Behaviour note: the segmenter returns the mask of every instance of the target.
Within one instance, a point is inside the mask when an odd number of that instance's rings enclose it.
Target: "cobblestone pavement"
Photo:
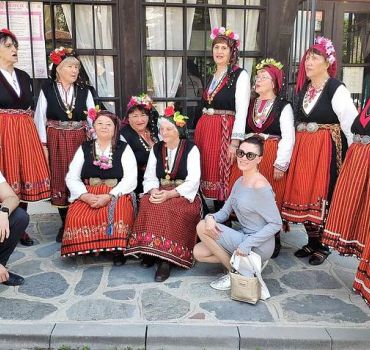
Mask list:
[[[153,280],[155,268],[143,269],[137,260],[128,260],[125,266],[117,267],[113,266],[111,257],[107,255],[96,257],[88,256],[73,258],[60,258],[60,245],[54,241],[60,222],[57,214],[38,214],[31,216],[31,222],[28,230],[38,243],[31,247],[18,246],[9,263],[10,269],[26,278],[25,284],[17,288],[11,288],[0,285],[0,325],[33,321],[43,322],[94,321],[114,323],[176,323],[221,325],[222,324],[261,324],[288,325],[351,327],[370,327],[370,309],[361,298],[352,291],[351,286],[358,263],[356,259],[341,257],[333,252],[323,265],[316,267],[309,266],[307,259],[294,258],[293,251],[305,241],[305,235],[297,225],[292,232],[283,235],[283,248],[278,258],[270,261],[263,273],[264,278],[272,296],[269,300],[260,302],[255,306],[230,300],[227,292],[215,291],[208,284],[222,272],[222,267],[217,265],[199,264],[189,270],[173,268],[170,279],[163,283],[157,283]]]

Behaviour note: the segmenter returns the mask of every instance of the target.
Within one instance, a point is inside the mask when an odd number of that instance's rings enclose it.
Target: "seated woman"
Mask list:
[[[137,167],[135,157],[129,145],[122,141],[117,140],[120,122],[115,115],[107,111],[98,111],[94,117],[95,109],[89,109],[89,115],[92,120],[96,135],[96,140],[86,141],[78,149],[70,165],[66,180],[67,185],[71,194],[70,199],[71,204],[68,211],[63,237],[61,251],[61,256],[70,256],[78,254],[86,254],[94,252],[124,250],[127,244],[127,239],[134,222],[134,200],[131,193],[137,186]],[[115,264],[120,264],[124,262],[122,253],[115,255]]]
[[[134,225],[133,232],[129,239],[128,254],[146,254],[159,258],[159,264],[155,276],[155,281],[162,282],[170,276],[170,263],[189,269],[193,264],[192,252],[196,239],[196,227],[201,217],[201,201],[198,194],[200,179],[200,157],[198,149],[193,143],[185,139],[185,117],[174,111],[173,106],[168,106],[165,111],[165,115],[159,119],[160,125],[160,131],[163,141],[156,143],[150,153],[143,184],[145,195],[141,198],[139,213]]]
[[[126,116],[124,120],[124,124],[121,130],[121,139],[129,144],[135,155],[138,168],[137,186],[135,192],[137,195],[143,192],[143,179],[149,156],[150,151],[155,143],[158,142],[158,130],[157,125],[158,113],[153,107],[151,98],[145,94],[138,96],[132,96],[127,106]]]
[[[201,242],[194,247],[194,256],[197,261],[212,263],[222,263],[229,271],[231,270],[230,259],[235,250],[237,255],[246,256],[253,251],[261,256],[262,262],[267,260],[273,255],[275,244],[274,234],[280,229],[282,222],[272,189],[266,178],[258,172],[258,166],[262,159],[263,151],[263,140],[259,135],[255,135],[242,141],[236,152],[238,166],[244,175],[235,182],[229,197],[222,208],[214,214],[208,215],[197,225],[197,232]],[[227,274],[219,279],[211,283],[212,288],[220,290],[230,290],[230,278]],[[234,211],[241,226],[240,230],[233,229],[221,224],[227,220]]]

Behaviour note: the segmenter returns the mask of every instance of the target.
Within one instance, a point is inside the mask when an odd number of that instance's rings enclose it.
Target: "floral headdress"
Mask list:
[[[263,59],[260,63],[256,65],[256,69],[257,71],[262,69],[267,66],[273,66],[280,70],[283,68],[283,64],[281,62],[274,60],[276,59],[270,58],[265,58],[267,59]]]
[[[186,120],[189,119],[187,116],[182,115],[179,111],[175,111],[174,106],[170,105],[165,108],[164,113],[164,114],[161,119],[166,120],[167,120],[176,126],[176,128],[181,129],[186,125]]]
[[[335,53],[335,49],[331,40],[327,38],[321,36],[317,36],[315,40],[314,45],[318,45],[324,48],[325,49],[325,53],[327,57],[327,60],[331,66],[336,60]]]
[[[211,32],[210,37],[213,41],[216,37],[221,36],[222,36],[235,41],[236,47],[239,48],[240,44],[239,36],[236,32],[235,34],[231,29],[227,28],[220,26],[222,27],[214,27]]]
[[[147,94],[143,93],[137,96],[131,96],[130,100],[127,106],[127,110],[128,110],[135,106],[141,106],[147,110],[151,110],[153,107],[153,102],[152,100]]]
[[[84,112],[91,121],[93,123],[96,119],[98,115],[98,114],[101,110],[99,105],[95,105],[95,107],[93,108],[89,108],[88,111],[84,111]]]
[[[316,50],[321,53],[329,64],[327,71],[330,77],[335,77],[337,69],[337,62],[335,53],[335,49],[331,40],[324,37],[320,36],[315,38],[314,44],[307,50],[301,60],[299,67],[297,81],[295,89],[297,93],[303,88],[305,81],[306,83],[307,78],[305,70],[305,63],[307,55],[310,50]]]
[[[65,48],[61,46],[62,47],[57,48],[51,52],[49,56],[53,64],[57,66],[58,65],[67,57],[69,56],[73,56],[74,54],[73,50],[70,48]]]

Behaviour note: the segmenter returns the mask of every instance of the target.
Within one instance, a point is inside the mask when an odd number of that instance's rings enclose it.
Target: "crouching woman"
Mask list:
[[[222,263],[229,272],[231,270],[230,259],[233,252],[244,257],[252,251],[260,255],[263,262],[269,259],[273,253],[275,245],[274,234],[281,229],[282,222],[271,186],[266,179],[258,171],[258,165],[261,161],[263,153],[263,139],[259,136],[255,135],[242,141],[236,152],[238,167],[244,174],[236,181],[229,197],[222,208],[216,213],[209,215],[197,225],[197,232],[201,242],[194,247],[194,256],[197,261],[212,263]],[[218,290],[230,290],[230,277],[227,273],[219,279],[211,283],[211,287]],[[221,224],[227,220],[233,211],[242,227],[238,231]]]

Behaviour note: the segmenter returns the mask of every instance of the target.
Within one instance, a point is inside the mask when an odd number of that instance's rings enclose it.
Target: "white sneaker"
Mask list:
[[[210,283],[210,286],[214,289],[224,291],[230,290],[231,288],[231,281],[230,276],[231,275],[227,274]]]

